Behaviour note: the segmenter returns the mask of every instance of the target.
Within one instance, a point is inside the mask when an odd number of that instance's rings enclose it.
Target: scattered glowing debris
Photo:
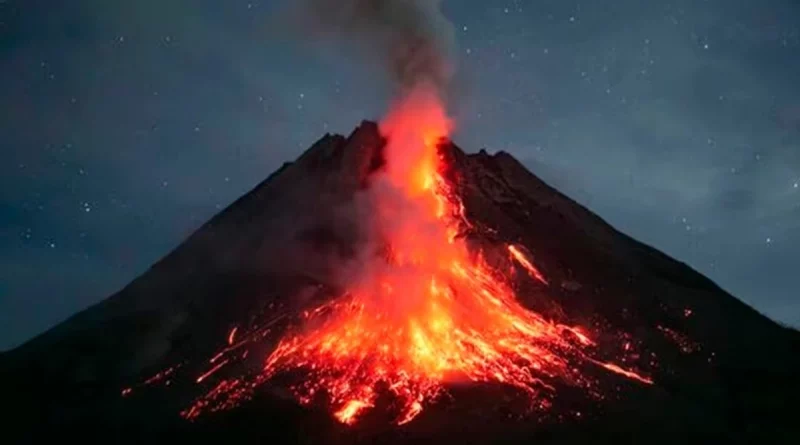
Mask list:
[[[228,343],[229,345],[233,345],[238,328],[239,327],[234,327],[230,332],[228,336]]]
[[[213,367],[206,372],[199,376],[196,380],[197,384],[201,382],[213,374],[224,366],[229,363],[229,359],[224,360]]]
[[[371,407],[370,403],[363,401],[354,399],[349,401],[338,411],[333,415],[342,423],[350,425],[354,423],[357,419],[357,415],[366,408]]]
[[[204,412],[230,408],[248,399],[255,388],[278,375],[297,375],[298,371],[304,376],[289,387],[300,404],[310,404],[318,394],[325,394],[337,420],[350,426],[366,411],[376,407],[379,387],[386,387],[397,402],[396,425],[408,424],[443,393],[448,382],[462,380],[511,386],[544,408],[551,404],[539,396],[555,389],[548,381],[590,388],[591,382],[580,373],[581,363],[591,362],[622,376],[649,385],[654,381],[617,365],[589,358],[594,342],[584,328],[556,323],[520,305],[506,278],[490,267],[480,253],[473,255],[458,234],[471,227],[461,199],[443,175],[444,167],[436,142],[449,134],[451,125],[437,96],[420,89],[396,106],[381,127],[388,141],[385,168],[374,181],[371,197],[373,223],[388,253],[375,258],[350,284],[345,295],[320,306],[303,311],[300,326],[290,329],[268,356],[260,373],[221,381],[180,414],[192,420]],[[547,285],[545,278],[523,252],[523,246],[508,245],[508,254],[535,279]],[[199,383],[229,363],[237,331],[236,327],[228,334],[228,347],[210,359],[211,363],[228,356],[196,379]]]
[[[678,346],[683,353],[687,354],[699,351],[701,348],[700,344],[691,340],[686,336],[673,329],[658,325],[657,329]]]
[[[158,372],[156,374],[145,380],[143,384],[146,386],[155,384],[165,380],[168,377],[174,373],[180,366],[181,365],[174,366]]]
[[[544,284],[548,284],[547,280],[544,277],[539,271],[526,257],[521,251],[519,247],[515,245],[509,245],[508,249],[513,259],[517,261],[529,274],[533,278],[543,283]]]
[[[626,377],[630,379],[636,380],[642,383],[649,384],[653,384],[653,380],[649,378],[640,375],[634,372],[624,369],[619,366],[612,363],[607,363],[596,361],[594,362],[599,365],[611,371]]]

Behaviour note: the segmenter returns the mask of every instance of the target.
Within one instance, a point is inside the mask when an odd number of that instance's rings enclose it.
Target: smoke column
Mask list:
[[[380,62],[395,90],[395,94],[402,97],[421,85],[434,89],[440,96],[444,94],[455,68],[451,57],[454,40],[453,26],[440,11],[442,0],[301,0],[297,12],[302,30],[316,33],[323,38],[342,38],[365,49],[369,58]]]

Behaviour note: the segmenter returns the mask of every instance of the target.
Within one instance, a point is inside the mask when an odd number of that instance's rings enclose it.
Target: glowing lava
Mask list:
[[[443,393],[448,382],[467,381],[508,385],[533,398],[553,387],[546,382],[583,383],[576,362],[593,363],[630,379],[649,384],[650,380],[622,367],[589,359],[584,351],[595,344],[583,329],[552,322],[522,306],[508,283],[482,259],[482,254],[471,252],[460,234],[470,229],[461,201],[444,176],[444,166],[437,147],[440,140],[448,135],[452,127],[435,93],[420,88],[395,107],[380,127],[389,142],[385,148],[386,167],[372,179],[370,191],[375,237],[374,249],[364,253],[366,265],[343,297],[309,312],[304,325],[286,335],[266,360],[262,373],[246,386],[254,387],[280,375],[300,375],[304,378],[290,388],[301,404],[312,404],[320,395],[330,404],[335,419],[350,425],[375,406],[382,391],[394,398],[395,424],[407,424]],[[241,395],[239,380],[225,380],[183,415],[194,418],[211,402],[210,397],[227,406]],[[513,260],[544,288],[548,282],[519,245],[501,246]],[[204,379],[226,363],[222,361],[198,379]],[[228,343],[233,344],[236,330],[229,334]]]

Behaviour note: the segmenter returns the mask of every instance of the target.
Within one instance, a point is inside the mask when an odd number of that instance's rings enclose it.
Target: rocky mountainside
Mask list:
[[[376,124],[364,121],[349,137],[327,134],[293,163],[288,163],[204,225],[178,247],[119,292],[0,358],[0,383],[7,407],[3,428],[12,442],[35,443],[47,437],[74,438],[90,442],[212,442],[255,439],[294,443],[415,443],[421,441],[579,443],[798,443],[800,432],[791,408],[800,397],[800,334],[764,317],[691,268],[615,230],[597,216],[544,183],[506,152],[467,154],[450,142],[439,147],[449,166],[447,174],[461,198],[473,228],[467,235],[469,242],[490,252],[494,246],[512,243],[526,247],[550,283],[545,293],[521,278],[514,283],[524,305],[552,319],[567,320],[599,331],[598,348],[633,347],[638,350],[636,365],[653,377],[654,385],[640,385],[611,374],[598,375],[602,401],[566,388],[558,388],[554,408],[546,415],[521,419],[493,406],[506,395],[491,385],[460,385],[451,389],[453,401],[439,403],[402,429],[370,420],[351,428],[339,425],[322,409],[300,407],[279,388],[266,388],[241,407],[188,421],[178,415],[197,395],[196,377],[208,368],[208,361],[243,324],[258,323],[265,331],[262,358],[287,320],[311,301],[328,299],[340,286],[330,266],[351,253],[358,242],[359,219],[345,209],[382,161],[383,141]]]

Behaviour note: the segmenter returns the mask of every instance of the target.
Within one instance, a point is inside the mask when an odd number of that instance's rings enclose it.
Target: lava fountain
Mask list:
[[[254,387],[280,375],[299,374],[305,376],[290,388],[300,404],[310,404],[319,395],[326,397],[336,419],[345,424],[354,424],[367,410],[375,408],[380,391],[388,391],[396,402],[394,422],[400,425],[409,422],[446,391],[447,383],[461,381],[509,385],[535,401],[541,392],[553,390],[547,382],[556,379],[571,385],[584,383],[575,361],[590,362],[639,382],[650,383],[649,379],[617,365],[590,359],[585,351],[595,344],[585,329],[552,322],[521,305],[506,279],[484,261],[480,252],[471,252],[461,235],[471,229],[461,200],[443,174],[446,166],[437,149],[441,140],[449,135],[452,126],[434,89],[417,88],[394,106],[380,127],[387,140],[384,168],[373,176],[368,193],[373,217],[370,226],[377,240],[364,255],[363,266],[342,297],[308,311],[304,325],[286,334],[267,358],[257,379],[244,385],[240,380],[226,380],[183,414],[192,419],[214,400],[217,406],[232,406],[244,387]],[[548,283],[521,246],[504,246],[508,256],[544,288]]]

